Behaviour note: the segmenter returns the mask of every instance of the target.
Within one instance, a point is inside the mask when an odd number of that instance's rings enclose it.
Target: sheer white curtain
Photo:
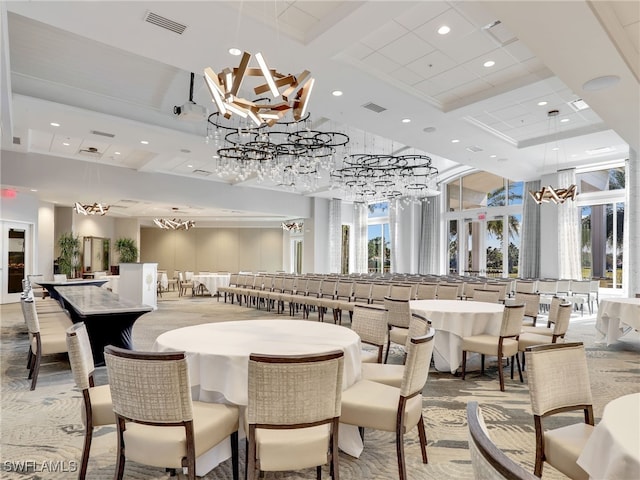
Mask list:
[[[331,199],[329,203],[329,273],[341,273],[342,242],[342,201],[339,199]]]
[[[368,222],[368,207],[366,203],[354,203],[354,230],[353,234],[354,250],[354,262],[353,269],[354,273],[367,273],[368,269],[368,252],[367,248],[368,240],[367,230]]]
[[[422,201],[421,220],[419,259],[418,260],[418,272],[421,274],[436,274],[440,273],[439,269],[440,255],[440,196],[436,196],[427,198]]]
[[[389,202],[389,223],[390,245],[390,256],[391,272],[397,272],[401,271],[399,267],[400,263],[401,249],[401,245],[399,237],[400,236],[399,219],[399,208],[401,208],[399,199],[391,199]]]
[[[541,227],[540,216],[540,207],[529,194],[529,191],[539,191],[541,187],[541,180],[526,182],[524,186],[524,192],[522,221],[521,242],[519,257],[519,277],[524,278],[539,278],[540,274],[540,231]]]
[[[580,221],[579,210],[574,200],[568,200],[558,206],[558,248],[559,270],[559,278],[582,280],[580,256],[581,243],[580,230]],[[576,183],[575,168],[558,172],[558,186],[564,188]]]

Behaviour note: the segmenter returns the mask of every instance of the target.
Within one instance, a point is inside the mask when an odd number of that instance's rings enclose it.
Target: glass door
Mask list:
[[[30,271],[31,251],[30,247],[31,233],[30,225],[17,223],[2,222],[2,244],[1,244],[2,256],[1,295],[2,303],[18,302],[23,289],[22,286],[22,281]]]

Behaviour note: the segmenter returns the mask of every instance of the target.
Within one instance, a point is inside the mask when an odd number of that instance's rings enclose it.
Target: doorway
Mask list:
[[[2,274],[0,278],[1,303],[8,303],[19,302],[22,291],[22,281],[31,271],[32,252],[31,249],[31,225],[22,223],[2,222],[2,238],[0,249],[2,252]]]

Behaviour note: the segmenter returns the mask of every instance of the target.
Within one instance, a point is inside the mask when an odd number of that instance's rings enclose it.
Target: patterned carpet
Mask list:
[[[77,477],[73,470],[81,455],[83,432],[80,416],[81,397],[74,384],[65,355],[54,357],[42,365],[37,390],[30,392],[25,366],[28,342],[19,304],[1,305],[1,410],[0,479],[64,479]],[[487,375],[480,377],[474,371],[480,366],[471,362],[468,368],[473,373],[464,381],[448,373],[431,372],[424,390],[424,414],[428,439],[429,464],[422,465],[416,429],[405,435],[405,452],[409,480],[473,478],[468,449],[465,410],[467,400],[477,400],[482,407],[488,427],[495,441],[511,457],[532,471],[535,441],[527,384],[507,378],[505,392],[500,392],[494,360],[489,360]],[[583,341],[587,348],[596,420],[598,421],[607,402],[622,395],[640,391],[640,336],[633,332],[611,347],[594,344],[595,315],[574,313],[568,336],[568,341]],[[170,329],[202,323],[270,317],[270,313],[223,303],[207,297],[179,299],[175,293],[165,293],[159,303],[159,309],[140,318],[134,328],[134,343],[139,350],[149,349],[159,334]],[[342,479],[397,479],[397,469],[394,434],[369,430],[365,433],[365,449],[359,460],[341,453],[340,472]],[[102,427],[95,432],[87,479],[112,479],[115,462],[115,427]],[[145,480],[169,478],[163,470],[127,462],[124,478]],[[203,477],[209,480],[226,480],[231,478],[230,459]],[[314,469],[304,471],[266,475],[270,479],[315,479]],[[543,479],[559,479],[565,477],[549,466],[545,466]],[[97,383],[106,383],[105,368],[98,368]],[[568,414],[554,423],[577,420],[581,416]],[[400,361],[399,352],[392,352],[393,361]],[[322,478],[330,477],[325,467]],[[239,453],[244,459],[244,445]]]

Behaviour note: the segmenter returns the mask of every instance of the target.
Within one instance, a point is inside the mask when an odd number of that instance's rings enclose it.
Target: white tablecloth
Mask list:
[[[167,290],[168,288],[168,278],[167,273],[163,271],[159,271],[157,275],[158,280],[160,283],[160,285],[163,290]]]
[[[640,299],[634,298],[621,298],[619,299],[603,299],[599,301],[598,311],[596,325],[596,342],[602,343],[611,344],[633,329],[640,330]]]
[[[230,280],[230,274],[203,274],[199,275],[193,275],[194,288],[196,288],[200,285],[204,286],[210,295],[214,295],[218,293],[218,288],[223,287],[229,286]]]
[[[640,393],[635,393],[618,398],[608,403],[605,407],[601,421],[597,424],[585,446],[577,462],[589,475],[592,480],[635,480],[640,479]]]
[[[104,288],[110,289],[113,293],[118,294],[118,288],[120,275],[106,275],[100,279],[104,279],[108,280],[106,284],[103,285],[103,289]]]
[[[347,388],[361,378],[361,364],[360,357],[361,345],[359,335],[347,328],[327,323],[296,320],[246,320],[192,326],[170,331],[160,335],[153,346],[154,351],[186,351],[194,400],[231,403],[245,407],[248,402],[248,361],[250,353],[275,354],[281,355],[318,353],[339,349],[345,352],[344,363],[343,387]],[[196,472],[200,477],[232,454],[226,442],[197,459]],[[363,447],[357,427],[341,425],[339,436],[339,445],[342,450],[355,457],[359,457]]]
[[[459,300],[414,300],[410,302],[412,312],[423,316],[430,320],[436,331],[433,356],[435,366],[438,371],[449,371],[454,374],[462,362],[462,337],[486,333],[499,336],[504,307],[502,304]]]

